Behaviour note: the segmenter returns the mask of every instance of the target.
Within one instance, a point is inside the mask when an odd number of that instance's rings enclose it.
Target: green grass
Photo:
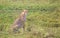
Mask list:
[[[19,0],[17,1],[17,0],[1,0],[2,2],[0,2],[0,31],[2,30],[2,32],[0,32],[0,38],[46,38],[48,36],[46,35],[47,33],[52,33],[54,36],[53,38],[60,38],[60,0],[49,0],[49,1],[48,0],[38,0],[38,1],[37,0],[29,0],[29,1],[28,0],[23,1]],[[26,20],[26,32],[24,32],[23,34],[20,34],[20,33],[19,34],[18,33],[16,34],[13,33],[12,34],[7,32],[9,30],[9,28],[16,18],[19,16],[20,13],[22,10],[27,9],[28,10],[27,20]],[[54,1],[54,2],[53,1]],[[3,3],[2,2],[3,2]],[[31,31],[30,31],[31,30]]]

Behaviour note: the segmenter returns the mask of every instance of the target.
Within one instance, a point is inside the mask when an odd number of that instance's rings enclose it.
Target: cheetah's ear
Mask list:
[[[24,10],[25,13],[28,13],[28,10]]]

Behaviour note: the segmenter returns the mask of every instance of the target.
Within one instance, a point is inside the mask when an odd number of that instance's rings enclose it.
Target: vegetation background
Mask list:
[[[0,0],[0,38],[60,38],[60,0]],[[6,32],[10,29],[9,28],[14,21],[19,15],[22,11],[22,10],[26,9],[27,9],[29,13],[28,12],[26,23],[26,27],[25,25],[26,29],[26,32],[22,33],[24,34],[18,33],[17,34],[11,33],[13,34]]]

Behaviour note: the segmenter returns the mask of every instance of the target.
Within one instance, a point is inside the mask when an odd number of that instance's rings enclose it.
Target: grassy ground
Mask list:
[[[0,34],[0,38],[60,38],[60,0],[0,0],[0,32],[1,30]],[[8,31],[10,26],[18,16],[23,9],[27,9],[29,13],[28,12],[26,23],[26,30],[23,34],[21,33],[17,33],[17,34],[6,32]]]

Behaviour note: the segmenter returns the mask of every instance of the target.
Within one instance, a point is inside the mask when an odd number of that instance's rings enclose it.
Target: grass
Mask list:
[[[29,1],[28,0],[24,0],[24,1],[18,0],[18,1],[17,0],[1,0],[2,2],[0,2],[0,31],[2,31],[2,32],[0,32],[0,38],[47,38],[49,34],[50,37],[52,33],[53,38],[60,38],[60,2],[59,2],[60,0],[50,0],[48,1],[48,0],[38,0],[38,1],[37,0],[29,0]],[[12,33],[11,35],[10,33],[7,32],[8,31],[11,24],[13,23],[16,18],[17,18],[21,11],[24,9],[27,9],[29,13],[28,13],[28,15],[27,15],[27,20],[26,20],[26,32],[24,32],[23,34],[20,34],[20,33],[19,34],[17,33],[17,34]],[[54,1],[54,2],[53,1]],[[3,3],[2,2],[3,2]]]

